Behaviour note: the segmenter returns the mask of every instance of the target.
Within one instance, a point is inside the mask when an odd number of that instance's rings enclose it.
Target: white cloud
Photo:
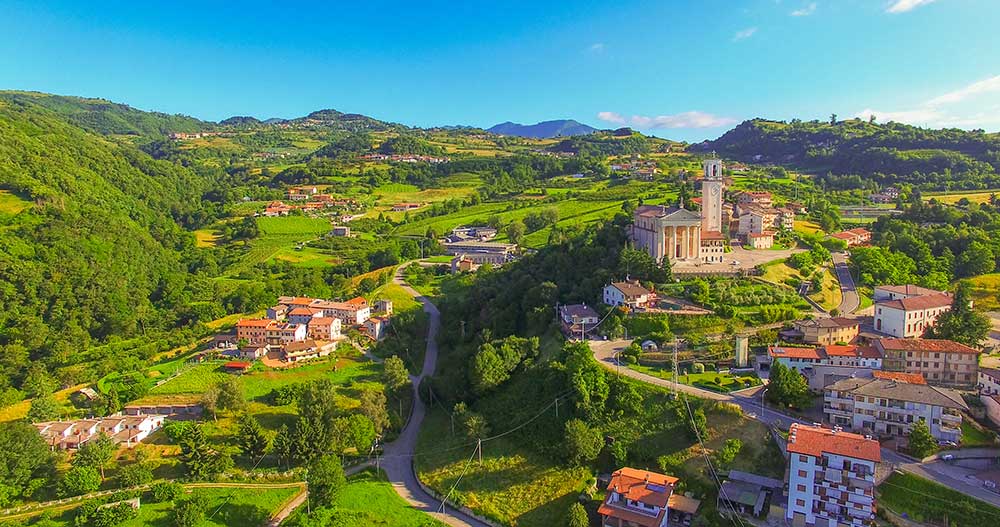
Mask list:
[[[799,9],[794,10],[789,14],[792,16],[799,17],[812,15],[816,11],[817,7],[817,2],[812,2]]]
[[[620,114],[613,112],[600,112],[596,115],[600,120],[616,124],[628,124],[640,129],[675,129],[682,128],[686,129],[715,128],[734,124],[738,121],[732,118],[719,116],[698,111],[689,111],[677,114],[653,116],[634,115],[627,119]]]
[[[1000,75],[975,82],[958,90],[953,91],[934,98],[927,102],[928,105],[935,106],[950,104],[955,104],[976,96],[989,93],[1000,92]]]
[[[608,112],[600,112],[597,114],[597,118],[603,121],[611,123],[620,124],[625,124],[627,120],[623,116],[617,113],[613,112]]]
[[[590,45],[588,49],[592,52],[599,53],[604,51],[605,49],[605,44],[602,42],[598,42],[591,45]]]
[[[896,14],[907,12],[923,5],[930,4],[936,0],[893,0],[886,10],[887,13]]]
[[[983,111],[1000,107],[1000,75],[974,82],[966,86],[929,99],[909,109],[886,111],[867,108],[855,115],[866,120],[873,114],[879,122],[893,121],[917,125],[935,127],[952,127],[967,128],[1000,127],[1000,115],[993,111]]]
[[[756,27],[751,27],[736,32],[733,37],[733,42],[743,40],[749,38],[755,34],[759,28]]]

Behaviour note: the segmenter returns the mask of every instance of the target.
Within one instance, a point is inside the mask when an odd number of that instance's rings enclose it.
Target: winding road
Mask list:
[[[393,281],[423,305],[423,309],[429,316],[426,353],[420,375],[410,376],[414,392],[412,412],[402,432],[396,440],[386,445],[384,450],[385,458],[380,464],[397,494],[414,507],[426,513],[445,524],[456,527],[492,527],[460,511],[446,506],[442,508],[441,502],[423,490],[418,481],[413,464],[419,431],[426,413],[426,406],[419,396],[417,389],[422,379],[432,376],[436,368],[438,349],[436,338],[440,325],[440,314],[436,306],[425,297],[405,283],[403,274],[406,264],[397,269]]]

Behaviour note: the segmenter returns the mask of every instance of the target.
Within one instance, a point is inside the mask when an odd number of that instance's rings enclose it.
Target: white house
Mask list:
[[[991,395],[1000,394],[1000,369],[981,367],[980,366],[978,374],[978,386],[982,395]]]
[[[843,525],[858,527],[869,525],[875,517],[875,467],[881,460],[880,443],[870,438],[836,429],[830,429],[793,423],[790,428],[787,449],[790,465],[788,476],[788,505],[786,509],[786,519],[798,525]]]
[[[875,288],[873,298],[875,302],[874,327],[877,332],[901,338],[915,338],[923,335],[925,328],[932,326],[939,315],[951,308],[952,298],[950,294],[911,285],[905,286],[880,286]]]
[[[637,281],[613,282],[605,287],[603,291],[603,300],[604,304],[612,306],[624,306],[634,309],[643,309],[649,307],[655,298],[655,294],[640,285]]]

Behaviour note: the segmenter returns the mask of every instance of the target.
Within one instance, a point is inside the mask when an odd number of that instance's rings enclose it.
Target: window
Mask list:
[[[803,470],[799,470],[798,472],[798,476],[803,478],[807,477],[807,471]]]
[[[808,463],[809,462],[809,458],[807,456],[803,455],[799,455],[799,461],[804,463]]]
[[[796,499],[796,505],[802,507],[806,506],[805,505],[805,500],[801,499]]]
[[[801,484],[800,484],[796,486],[798,492],[805,492],[806,490],[806,486]]]

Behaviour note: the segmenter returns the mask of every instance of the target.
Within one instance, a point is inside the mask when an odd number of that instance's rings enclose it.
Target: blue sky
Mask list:
[[[234,115],[293,118],[323,107],[358,113],[415,126],[466,124],[486,127],[508,119],[517,123],[569,117],[600,127],[629,126],[664,137],[693,140],[716,137],[741,120],[758,116],[779,119],[845,117],[874,113],[881,122],[892,119],[925,126],[1000,129],[1000,0],[806,0],[592,1],[480,1],[254,2],[101,2],[0,0],[0,89],[22,89],[106,98],[141,108],[217,120]]]

